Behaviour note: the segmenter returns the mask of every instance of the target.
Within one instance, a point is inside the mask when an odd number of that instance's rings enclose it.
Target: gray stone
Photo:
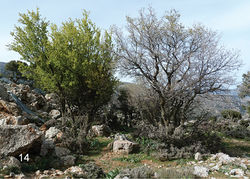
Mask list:
[[[57,119],[61,117],[61,114],[59,110],[54,109],[50,111],[49,114],[52,119]]]
[[[21,168],[21,164],[19,160],[12,156],[10,156],[3,158],[0,162],[0,164],[1,162],[4,167],[5,165],[5,169],[7,167],[16,167],[20,169]]]
[[[30,125],[18,125],[12,126],[14,125],[6,125],[4,126],[0,126],[0,157],[1,155],[10,156],[18,156],[16,155],[27,153],[31,148],[39,146],[41,143],[42,132],[38,130]]]
[[[102,137],[105,136],[109,136],[111,132],[110,128],[107,126],[103,124],[101,125],[93,125],[92,127],[92,131],[94,136],[98,136]]]
[[[55,147],[55,155],[58,157],[62,157],[70,154],[70,150],[66,148],[62,147]]]
[[[235,161],[235,159],[226,154],[222,153],[217,153],[216,155],[220,162],[221,160],[222,164],[227,164],[231,163]]]
[[[61,132],[60,130],[54,127],[51,127],[46,131],[45,138],[54,138],[58,135],[57,134]]]
[[[138,150],[139,146],[139,144],[126,140],[117,140],[113,142],[113,152],[119,153],[123,153],[128,154],[134,152],[136,152]]]
[[[229,174],[233,176],[234,177],[243,177],[244,175],[244,171],[241,169],[232,169]]]
[[[193,174],[200,177],[208,177],[208,175],[209,169],[205,167],[201,166],[196,166],[195,165]]]
[[[60,157],[61,162],[62,160],[63,166],[71,166],[75,165],[75,163],[76,157],[75,157],[72,155],[68,155],[66,156]]]
[[[195,159],[195,160],[199,161],[202,160],[202,156],[201,153],[197,152],[194,157]]]

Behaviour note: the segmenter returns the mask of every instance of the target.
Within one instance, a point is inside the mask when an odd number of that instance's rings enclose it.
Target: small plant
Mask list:
[[[222,118],[231,119],[241,119],[242,117],[240,112],[233,110],[225,110],[221,112],[221,115],[224,117]]]
[[[4,169],[1,169],[0,172],[1,174],[8,175],[12,172],[16,174],[19,174],[21,172],[19,168],[15,166],[10,166]]]
[[[197,178],[193,173],[193,172],[192,168],[182,168],[178,170],[179,169],[172,168],[170,169],[162,169],[157,172],[158,173],[158,177],[161,178]]]
[[[106,175],[106,179],[114,179],[119,173],[120,172],[119,169],[115,168],[117,169],[109,171]]]
[[[139,143],[144,150],[143,152],[150,153],[150,151],[152,151],[156,150],[157,146],[156,141],[153,140],[145,137],[139,137],[141,138],[136,138],[136,142]]]
[[[123,155],[123,157],[115,158],[113,160],[125,162],[136,163],[142,162],[140,161],[144,158],[137,155],[129,155],[128,157],[124,157]]]

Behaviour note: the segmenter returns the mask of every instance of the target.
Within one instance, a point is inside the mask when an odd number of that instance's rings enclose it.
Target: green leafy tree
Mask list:
[[[93,117],[99,108],[106,104],[110,99],[115,85],[117,81],[113,76],[113,69],[115,60],[111,52],[113,47],[110,34],[107,32],[101,36],[101,32],[89,18],[88,14],[85,10],[81,19],[74,20],[70,19],[62,24],[60,28],[52,23],[50,32],[48,29],[50,23],[42,18],[38,9],[36,12],[30,11],[26,14],[20,14],[19,21],[23,26],[16,26],[14,32],[10,33],[14,37],[14,41],[9,46],[10,49],[19,53],[24,61],[28,62],[30,66],[22,66],[21,71],[28,77],[33,78],[36,84],[44,90],[58,94],[60,101],[62,114],[70,111],[71,116],[78,115],[87,115],[85,122],[87,129],[93,121]]]
[[[13,61],[8,62],[5,66],[5,70],[10,72],[11,73],[7,76],[10,78],[15,82],[22,78],[23,78],[22,74],[19,69],[19,68],[22,64],[22,66],[27,66],[27,64],[23,62],[19,61],[11,60]]]

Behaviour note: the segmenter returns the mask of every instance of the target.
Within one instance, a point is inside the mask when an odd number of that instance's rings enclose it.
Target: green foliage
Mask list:
[[[247,106],[246,109],[247,112],[250,116],[250,106]]]
[[[157,146],[157,142],[151,139],[147,138],[143,136],[142,137],[136,138],[136,142],[140,144],[140,145],[143,150],[143,152],[146,152],[148,154],[152,151],[156,150]]]
[[[111,36],[107,31],[101,36],[101,32],[89,18],[88,12],[84,11],[81,19],[74,20],[70,19],[62,24],[60,28],[56,25],[52,23],[50,31],[48,30],[49,22],[41,17],[38,8],[37,11],[30,11],[26,14],[20,14],[20,20],[21,26],[15,26],[14,30],[11,34],[15,40],[9,45],[9,49],[18,52],[24,61],[29,62],[28,66],[23,65],[19,68],[26,77],[34,79],[36,85],[46,91],[56,93],[59,97],[61,108],[63,114],[70,110],[72,115],[87,115],[86,120],[87,125],[93,122],[93,116],[100,107],[107,103],[110,99],[117,81],[113,75],[113,71],[115,60],[111,52],[113,47]]]
[[[242,83],[239,87],[238,85],[239,91],[239,95],[242,99],[243,98],[247,96],[250,96],[250,71],[248,71],[247,74],[243,74],[242,77]]]
[[[240,112],[232,110],[225,110],[221,112],[221,115],[224,117],[222,118],[231,119],[241,119],[242,117]]]
[[[250,140],[250,130],[247,129],[247,126],[242,125],[238,125],[240,126],[232,127],[228,128],[225,132],[224,130],[224,134],[228,137],[232,137],[234,138],[243,139]]]
[[[47,157],[43,157],[38,160],[37,160],[33,162],[26,163],[22,163],[21,167],[21,171],[26,173],[38,171],[36,170],[43,170],[41,171],[49,169],[52,167],[55,168],[55,161],[54,163],[55,159],[56,158],[49,156],[45,156]]]
[[[27,66],[27,64],[23,62],[19,61],[15,61],[13,60],[9,62],[5,65],[5,70],[11,72],[8,75],[9,78],[15,81],[17,81],[19,79],[23,78],[22,74],[19,69],[22,66]]]
[[[120,172],[119,169],[115,168],[117,169],[109,171],[106,175],[106,179],[114,179],[119,173]]]
[[[0,170],[0,174],[8,175],[12,172],[16,174],[17,174],[21,173],[20,169],[18,167],[14,166],[8,166],[7,168],[3,169]]]
[[[136,163],[140,163],[145,157],[144,155],[136,154],[131,154],[126,157],[124,155],[123,157],[113,158],[112,160],[125,162]]]

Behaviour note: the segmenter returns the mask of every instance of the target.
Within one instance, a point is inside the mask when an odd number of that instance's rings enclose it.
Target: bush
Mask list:
[[[239,126],[228,128],[228,130],[224,132],[225,135],[229,137],[237,138],[242,139],[248,139],[249,141],[250,137],[250,130],[247,129],[247,127],[239,125]]]
[[[12,172],[16,174],[17,174],[21,173],[20,169],[18,167],[14,166],[10,166],[4,169],[0,169],[0,174],[8,175]]]
[[[197,178],[193,173],[193,169],[191,168],[182,168],[180,169],[171,168],[167,169],[162,169],[157,172],[158,178]]]
[[[152,178],[154,174],[153,170],[148,167],[144,166],[140,166],[142,167],[138,167],[130,169],[125,169],[121,171],[120,172],[119,174],[120,178]]]
[[[221,115],[224,117],[222,118],[229,119],[241,119],[242,117],[240,112],[233,110],[225,110],[221,112]]]
[[[84,121],[84,117],[80,116],[73,118],[65,117],[61,120],[63,121],[62,123],[57,125],[58,129],[60,129],[63,133],[63,137],[62,141],[61,146],[64,147],[68,148],[72,152],[76,154],[86,154],[88,151],[90,147],[90,144],[87,138],[86,130],[84,128],[84,124],[82,124]]]
[[[198,152],[205,154],[212,153],[216,153],[224,150],[224,147],[221,138],[214,133],[210,132],[206,132],[195,129],[197,130],[192,132],[194,133],[187,134],[177,138],[174,136],[168,137],[164,139],[162,139],[162,143],[159,147],[159,159],[162,161],[178,159],[183,158],[193,158],[194,154]]]
[[[250,116],[250,106],[247,106],[246,109],[247,112]]]
[[[109,171],[106,175],[106,179],[114,179],[119,173],[120,172],[119,169],[115,168],[117,169]]]

